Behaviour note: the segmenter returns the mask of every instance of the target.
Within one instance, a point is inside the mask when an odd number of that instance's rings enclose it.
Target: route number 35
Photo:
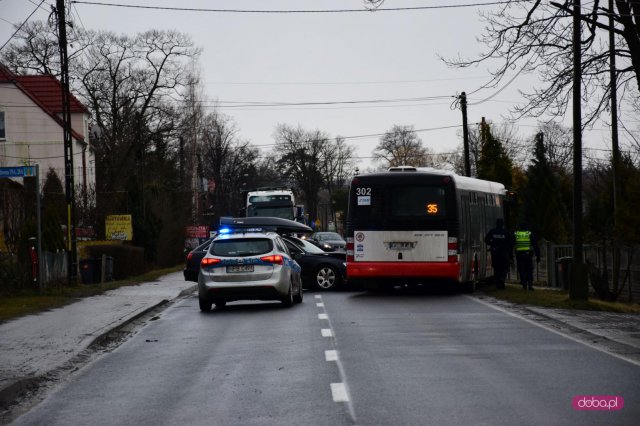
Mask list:
[[[369,187],[357,187],[356,190],[356,195],[359,196],[371,196],[371,188]]]

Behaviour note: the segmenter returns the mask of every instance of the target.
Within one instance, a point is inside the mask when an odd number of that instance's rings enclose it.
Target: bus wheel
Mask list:
[[[463,293],[469,293],[469,294],[474,292],[476,288],[476,280],[474,279],[472,280],[467,282],[461,283],[461,288]]]

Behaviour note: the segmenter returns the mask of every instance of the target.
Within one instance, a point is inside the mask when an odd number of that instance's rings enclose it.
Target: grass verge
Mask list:
[[[594,298],[589,298],[587,302],[574,301],[570,300],[567,292],[551,289],[547,289],[538,287],[533,291],[524,291],[519,284],[507,284],[505,290],[498,290],[492,285],[483,286],[479,291],[485,295],[516,304],[529,305],[552,308],[582,310],[614,312],[621,313],[640,313],[640,304],[635,303],[609,302],[604,301]]]
[[[36,291],[26,292],[19,294],[0,298],[0,323],[23,316],[36,313],[63,306],[72,302],[80,298],[98,295],[110,290],[125,286],[133,286],[138,284],[155,280],[161,276],[181,270],[184,266],[180,265],[175,267],[151,271],[142,275],[137,276],[122,280],[99,284],[80,284],[71,287],[67,286],[59,286],[47,289],[40,293]]]

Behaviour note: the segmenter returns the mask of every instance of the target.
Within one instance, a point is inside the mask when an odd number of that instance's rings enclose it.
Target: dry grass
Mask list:
[[[481,288],[481,292],[489,296],[493,297],[513,303],[555,308],[613,312],[624,313],[640,313],[640,304],[634,303],[612,302],[606,302],[592,297],[586,302],[573,301],[569,299],[568,293],[563,291],[538,287],[533,291],[524,291],[519,284],[507,284],[505,290],[496,290],[494,286],[490,285]]]

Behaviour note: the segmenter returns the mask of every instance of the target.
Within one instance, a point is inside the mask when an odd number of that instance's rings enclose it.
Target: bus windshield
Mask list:
[[[363,191],[370,195],[358,196],[356,191],[351,200],[350,214],[353,224],[380,226],[390,225],[389,221],[394,222],[404,222],[408,221],[429,222],[446,219],[453,197],[452,188],[442,184],[404,185],[387,185],[365,184]]]
[[[390,191],[390,209],[391,216],[430,217],[446,217],[446,207],[445,188],[441,187],[427,186],[403,186],[401,187],[392,187]]]

